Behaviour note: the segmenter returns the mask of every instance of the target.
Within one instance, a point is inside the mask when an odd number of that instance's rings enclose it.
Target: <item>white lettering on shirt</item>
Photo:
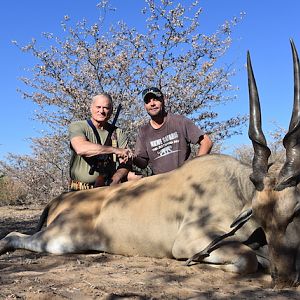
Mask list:
[[[154,158],[157,159],[163,157],[170,154],[175,153],[179,151],[176,147],[176,149],[173,148],[174,145],[179,143],[178,132],[173,132],[161,138],[156,140],[150,141],[150,146],[151,144],[152,151],[157,153],[158,157]]]

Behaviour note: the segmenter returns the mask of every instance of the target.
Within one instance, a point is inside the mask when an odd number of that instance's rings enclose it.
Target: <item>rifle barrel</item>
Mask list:
[[[111,138],[113,132],[115,128],[116,123],[119,115],[122,108],[122,106],[123,105],[119,104],[115,115],[113,120],[111,128],[113,129],[109,130],[108,136],[107,137],[104,143],[104,145],[108,145],[107,144]]]

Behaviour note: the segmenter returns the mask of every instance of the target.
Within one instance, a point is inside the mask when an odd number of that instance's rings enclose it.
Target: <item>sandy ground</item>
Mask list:
[[[244,276],[227,273],[204,265],[184,266],[182,262],[170,259],[158,259],[143,257],[127,257],[105,253],[55,256],[54,255],[38,254],[22,250],[18,250],[12,253],[3,254],[0,258],[0,299],[237,299],[300,299],[300,289],[289,289],[281,291],[275,291],[270,288],[270,276],[262,273]],[[26,233],[34,228],[42,208],[22,207],[6,207],[0,207],[0,238],[4,237],[8,232],[17,230]]]

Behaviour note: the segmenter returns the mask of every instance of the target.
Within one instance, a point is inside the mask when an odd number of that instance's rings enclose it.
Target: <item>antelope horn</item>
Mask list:
[[[294,100],[292,116],[290,122],[289,126],[289,130],[285,136],[283,140],[283,144],[286,150],[286,160],[279,174],[278,183],[275,190],[282,190],[287,187],[294,186],[299,182],[300,166],[300,105],[300,79],[299,60],[296,48],[294,44],[293,40],[290,40],[292,50],[294,71]]]
[[[261,114],[260,103],[256,84],[251,63],[250,54],[248,50],[247,55],[247,60],[248,82],[249,92],[250,114],[249,126],[248,135],[252,142],[254,150],[254,155],[253,159],[252,164],[253,173],[250,175],[250,179],[253,183],[257,191],[262,191],[264,187],[263,181],[268,169],[268,159],[271,153],[271,152],[267,146],[266,140],[261,127]]]

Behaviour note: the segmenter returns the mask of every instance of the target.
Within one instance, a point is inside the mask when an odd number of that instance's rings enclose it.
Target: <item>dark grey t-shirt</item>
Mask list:
[[[205,133],[190,120],[184,116],[168,113],[164,125],[158,129],[154,129],[149,123],[141,127],[139,131],[135,147],[135,155],[141,159],[147,161],[152,169],[154,174],[164,173],[180,167],[189,157],[191,152],[190,144],[196,144],[200,138]]]

